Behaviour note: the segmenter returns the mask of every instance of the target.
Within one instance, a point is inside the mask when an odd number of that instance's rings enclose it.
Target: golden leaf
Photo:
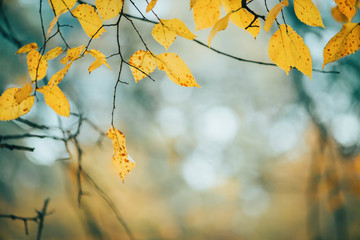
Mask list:
[[[137,51],[130,57],[129,62],[130,68],[136,82],[144,78],[155,70],[156,66],[156,61],[155,59],[149,51],[148,51],[141,50]]]
[[[111,19],[117,16],[120,12],[123,7],[123,0],[96,0],[95,3],[97,9],[103,20],[104,21]]]
[[[83,29],[87,35],[91,38],[98,38],[105,30],[102,26],[102,22],[100,17],[96,11],[95,8],[88,4],[79,4],[75,9],[71,11],[74,16],[78,19]]]
[[[331,11],[332,16],[336,21],[344,23],[348,21],[348,18],[339,10],[338,6],[336,6],[332,8]]]
[[[312,62],[310,52],[308,48],[305,44],[303,40],[289,25],[282,24],[279,28],[270,39],[269,44],[268,50],[270,58],[274,63],[282,69],[288,74],[292,67],[294,67],[306,75],[311,79],[312,67]]]
[[[54,86],[44,86],[36,90],[38,91],[42,93],[43,93],[45,101],[46,104],[50,107],[58,114],[62,116],[69,117],[70,113],[70,106],[68,101],[66,97],[59,87],[56,85],[52,85]]]
[[[51,87],[55,85],[57,85],[61,82],[71,66],[73,62],[72,60],[70,63],[65,66],[65,67],[54,74],[49,81],[47,85]]]
[[[356,0],[335,0],[341,13],[347,16],[348,20],[351,21],[352,17],[355,15],[356,11],[355,6]]]
[[[164,53],[156,56],[158,57],[156,59],[157,65],[160,70],[164,70],[167,75],[172,81],[181,86],[190,87],[200,87],[196,82],[191,72],[185,63],[177,54],[173,53]]]
[[[221,0],[197,0],[195,5],[193,7],[193,15],[196,27],[196,31],[197,30],[203,29],[211,27],[217,22],[220,17],[221,11]]]
[[[174,32],[178,35],[182,37],[187,39],[192,40],[196,37],[187,27],[180,19],[173,18],[175,19],[163,20],[162,18],[161,21],[164,25],[167,28]]]
[[[52,29],[53,29],[61,15],[67,11],[67,9],[64,9],[60,11],[59,14],[57,14],[51,22],[50,22],[48,30],[46,36],[46,38],[48,38]]]
[[[242,8],[241,1],[237,0],[222,0],[222,4],[227,14],[228,13],[232,11],[236,11],[230,16],[230,19],[234,24],[250,33],[255,39],[258,34],[259,34],[260,30],[260,22],[257,18],[253,24],[253,27],[249,27],[249,26],[254,19],[254,15]]]
[[[134,168],[136,164],[131,158],[129,159],[126,148],[125,142],[125,138],[122,132],[113,127],[112,127],[107,131],[107,136],[112,140],[114,151],[112,158],[112,161],[115,168],[118,172],[123,182],[126,175]]]
[[[226,29],[228,25],[229,21],[229,18],[232,13],[233,12],[229,12],[226,16],[222,18],[217,22],[216,22],[211,31],[208,38],[208,46],[210,47],[211,42],[212,40],[218,32]]]
[[[192,9],[194,7],[198,0],[190,0],[190,9]]]
[[[63,50],[62,49],[61,47],[56,47],[52,49],[47,52],[43,57],[45,60],[50,60],[54,58],[55,58],[61,54]]]
[[[29,73],[30,77],[32,81],[39,80],[43,79],[46,75],[48,64],[45,58],[36,50],[31,50],[27,55],[27,61]]]
[[[65,10],[65,12],[69,10],[67,9],[72,9],[75,5],[77,1],[78,0],[49,0],[49,3],[51,7],[52,7],[55,12],[55,16],[56,15],[60,14],[61,11]]]
[[[15,119],[29,112],[33,105],[35,100],[35,96],[30,96],[32,89],[31,84],[30,86],[31,90],[29,92],[29,84],[25,84],[21,89],[17,88],[10,88],[5,91],[0,97],[0,121],[6,121]]]
[[[101,59],[97,59],[89,66],[88,71],[90,75],[92,71],[96,69],[102,65],[106,63],[106,59],[104,58],[99,58]]]
[[[315,26],[324,27],[320,13],[316,6],[313,4],[312,0],[294,0],[294,7],[295,13],[298,19],[304,23],[311,26]]]
[[[19,49],[16,53],[16,54],[20,54],[27,53],[38,48],[38,47],[37,43],[33,42],[35,43],[31,43],[24,46]]]
[[[86,54],[90,53],[92,56],[96,58],[96,60],[90,65],[88,69],[89,73],[90,73],[94,70],[99,67],[103,64],[105,64],[110,70],[111,68],[108,64],[106,60],[106,58],[104,54],[99,51],[95,49],[92,49],[88,51],[87,50]]]
[[[83,45],[73,48],[67,50],[67,55],[60,60],[61,63],[65,65],[70,61],[74,61],[79,58],[85,48],[85,45]]]
[[[151,1],[147,6],[146,11],[147,13],[152,10],[155,6],[157,2],[157,0],[151,0]]]
[[[263,27],[266,32],[268,32],[273,24],[274,21],[277,17],[280,11],[286,6],[288,6],[288,0],[285,0],[277,4],[271,9],[266,18],[266,20]]]
[[[339,32],[332,38],[330,40],[325,47],[323,51],[324,62],[323,63],[323,68],[327,64],[335,61],[343,57],[356,52],[360,47],[360,27],[359,23],[345,23]]]

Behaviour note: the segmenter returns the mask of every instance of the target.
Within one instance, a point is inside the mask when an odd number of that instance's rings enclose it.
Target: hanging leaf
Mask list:
[[[198,0],[190,0],[190,9],[192,9],[194,7]]]
[[[99,37],[105,30],[102,26],[102,22],[100,17],[96,11],[95,8],[88,4],[79,4],[75,9],[71,11],[74,16],[78,19],[83,29],[88,36],[89,37],[94,39]]]
[[[111,19],[119,15],[123,7],[123,0],[96,0],[95,3],[97,9],[103,20],[104,21]]]
[[[79,58],[85,48],[85,45],[83,45],[73,48],[67,50],[67,55],[59,61],[61,62],[61,63],[65,65],[69,63],[67,62],[74,61]]]
[[[325,47],[323,51],[324,62],[323,63],[323,68],[327,64],[335,61],[350,54],[354,53],[359,50],[360,46],[360,27],[359,23],[345,23],[341,29],[339,33],[338,33],[332,38],[330,40]]]
[[[295,13],[298,19],[304,23],[311,26],[315,26],[324,27],[320,13],[316,6],[313,4],[312,0],[294,0],[294,7]]]
[[[355,15],[356,11],[355,6],[356,0],[335,0],[341,13],[345,15],[348,19],[350,22],[352,18]]]
[[[130,58],[129,61],[130,69],[135,79],[135,83],[142,79],[144,78],[155,70],[156,66],[156,61],[155,59],[149,51],[139,50],[140,51],[136,51]]]
[[[196,82],[191,72],[185,63],[177,54],[173,53],[165,53],[158,55],[156,59],[157,65],[160,70],[164,70],[167,75],[172,81],[181,86],[190,87],[200,87]]]
[[[296,67],[300,71],[311,79],[312,67],[312,62],[310,52],[308,48],[305,44],[303,40],[289,25],[282,24],[279,28],[270,39],[268,48],[270,59],[278,66],[282,69],[288,74],[292,67]]]
[[[106,63],[106,59],[104,58],[99,58],[101,59],[97,59],[89,66],[88,71],[90,75],[92,71],[93,71],[102,65]]]
[[[234,11],[235,11],[230,17],[230,19],[234,24],[248,32],[255,38],[256,38],[260,31],[260,23],[259,19],[256,19],[254,23],[251,25],[254,27],[249,27],[251,23],[254,19],[254,15],[242,8],[241,1],[237,0],[222,0],[222,3],[224,8],[227,14],[228,13]]]
[[[147,13],[151,11],[155,6],[157,2],[157,0],[151,0],[151,1],[147,6],[146,11]]]
[[[332,8],[331,11],[332,16],[335,20],[339,22],[344,23],[348,21],[348,18],[339,10],[338,6],[336,6]]]
[[[54,74],[49,81],[47,85],[51,87],[57,85],[61,82],[71,66],[73,62],[72,60],[70,63],[65,66],[65,67]]]
[[[31,84],[26,84],[21,88],[10,88],[5,91],[0,97],[0,121],[6,121],[15,119],[29,112],[33,105],[35,100],[35,96],[30,96],[32,89]]]
[[[27,61],[29,73],[30,77],[32,81],[44,79],[43,78],[46,76],[48,64],[45,58],[36,50],[31,50],[27,55]]]
[[[43,93],[45,101],[46,104],[50,107],[58,114],[62,116],[69,117],[70,115],[70,106],[68,101],[66,97],[59,87],[56,85],[52,86],[44,86],[36,90],[39,92]]]
[[[229,21],[229,18],[232,13],[233,12],[229,12],[226,16],[220,19],[213,27],[209,35],[208,40],[208,46],[210,47],[211,42],[212,40],[218,32],[226,29],[228,25]]]
[[[111,67],[108,64],[106,60],[106,58],[104,54],[99,51],[95,49],[92,49],[88,51],[87,50],[86,54],[90,53],[92,56],[96,58],[96,59],[91,65],[88,69],[89,73],[90,73],[97,68],[103,64],[105,64],[111,71]]]
[[[49,26],[46,36],[47,39],[49,36],[51,31],[54,27],[58,21],[58,20],[63,13],[67,12],[67,9],[64,9],[60,11],[59,14],[58,13],[50,23]]]
[[[37,43],[33,42],[35,43],[32,43],[25,45],[18,50],[15,54],[20,54],[27,53],[38,48],[38,47]]]
[[[195,5],[193,7],[193,15],[196,26],[196,30],[198,30],[207,28],[211,27],[217,22],[220,17],[221,11],[221,0],[197,0]]]
[[[112,127],[107,131],[107,136],[112,140],[114,151],[112,158],[112,161],[115,168],[118,172],[123,182],[125,177],[136,165],[136,163],[130,158],[128,156],[125,143],[125,138],[122,132],[113,127]]]
[[[271,9],[266,18],[266,20],[263,28],[264,28],[265,31],[268,32],[273,24],[273,23],[277,17],[280,11],[286,6],[288,6],[288,0],[285,0],[277,4]]]
[[[59,15],[64,10],[65,12],[69,10],[67,9],[72,9],[75,5],[77,1],[78,0],[49,0],[49,3],[51,7],[52,7],[55,12],[55,15]]]
[[[48,51],[43,57],[45,60],[50,60],[55,58],[61,54],[63,50],[62,49],[61,47],[57,47],[53,48],[54,49]]]

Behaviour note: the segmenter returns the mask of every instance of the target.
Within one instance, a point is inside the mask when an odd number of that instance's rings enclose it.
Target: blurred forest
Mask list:
[[[31,147],[35,151],[21,151],[0,147],[0,239],[36,239],[40,219],[27,221],[28,237],[22,220],[13,220],[5,215],[37,218],[43,213],[42,239],[292,239],[360,239],[360,147],[360,56],[357,52],[324,68],[335,73],[312,72],[312,80],[295,70],[288,75],[277,67],[237,61],[217,53],[193,41],[179,38],[170,48],[186,62],[201,88],[185,88],[175,84],[159,71],[152,73],[155,82],[148,78],[135,83],[128,66],[124,66],[122,80],[117,89],[114,125],[125,134],[128,153],[137,165],[122,182],[111,162],[113,151],[111,142],[105,135],[110,126],[114,88],[118,73],[119,59],[115,57],[107,59],[113,71],[103,66],[88,74],[88,67],[93,59],[85,58],[75,64],[60,84],[71,105],[70,118],[60,117],[45,104],[42,95],[37,96],[35,107],[26,115],[17,120],[0,122],[0,145],[9,144]],[[14,53],[23,45],[36,41],[41,46],[43,40],[39,11],[40,4],[45,27],[54,17],[47,0],[0,0],[0,93],[11,87],[19,87],[29,80],[26,57]],[[269,62],[267,46],[271,34],[261,31],[256,40],[249,34],[230,23],[228,29],[217,34],[211,46],[225,53],[247,59]],[[314,1],[321,12],[325,28],[309,27],[297,20],[291,7],[284,12],[287,21],[304,39],[312,54],[313,68],[321,69],[323,48],[329,40],[342,26],[331,17],[330,10],[334,1]],[[179,18],[193,31],[195,27],[188,1],[171,1],[159,0],[153,11],[162,19]],[[123,55],[126,60],[143,45],[129,22],[124,20],[120,26],[120,37]],[[80,46],[89,39],[68,14],[61,17],[61,24],[72,26],[60,28],[70,47]],[[109,28],[101,38],[92,40],[92,46],[108,56],[117,48],[114,28]],[[134,23],[147,44],[158,54],[165,50],[150,36],[153,24],[133,19]],[[124,12],[130,15],[141,17],[133,4],[145,14],[147,1],[125,1]],[[199,41],[207,42],[209,29],[195,32]],[[48,70],[49,76],[61,69],[58,63],[50,62]],[[58,36],[48,43],[49,49],[63,43]],[[253,1],[253,8],[261,8],[263,1]],[[146,18],[157,21],[153,14],[147,13]],[[78,175],[80,159],[83,173]],[[26,137],[27,133],[39,137]],[[353,22],[360,21],[357,15]]]

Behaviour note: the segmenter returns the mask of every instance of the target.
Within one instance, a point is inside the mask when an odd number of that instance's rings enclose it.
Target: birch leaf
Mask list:
[[[162,18],[161,21],[164,25],[165,27],[174,32],[178,35],[182,37],[187,39],[192,40],[196,37],[187,27],[180,19],[173,18],[175,19],[163,20]]]
[[[332,38],[330,40],[325,47],[323,51],[323,55],[324,59],[323,68],[327,64],[335,61],[343,57],[356,52],[360,47],[360,27],[359,23],[345,23],[339,32]]]
[[[205,29],[211,27],[217,22],[220,17],[221,11],[221,0],[197,0],[195,5],[193,7],[193,15],[196,27],[196,30]]]
[[[277,4],[271,9],[266,18],[266,20],[263,28],[264,28],[265,31],[268,32],[273,24],[274,21],[277,17],[280,11],[286,6],[288,6],[288,0],[285,0]]]
[[[229,18],[232,13],[233,12],[229,12],[226,16],[222,18],[217,22],[216,23],[213,27],[209,35],[208,40],[208,46],[210,47],[211,42],[212,40],[218,32],[226,29],[228,25],[229,21]]]
[[[336,3],[341,13],[345,15],[348,19],[350,22],[352,18],[355,15],[356,11],[355,6],[356,0],[335,0]]]
[[[106,63],[106,59],[104,58],[99,58],[101,59],[97,59],[89,66],[88,71],[90,75],[92,71],[93,71],[102,65]]]
[[[295,13],[298,19],[304,23],[311,26],[315,26],[324,27],[321,16],[319,11],[312,1],[313,0],[294,0],[294,7]]]
[[[166,51],[170,47],[175,40],[177,36],[177,34],[173,31],[163,25],[164,24],[159,23],[155,25],[152,31],[152,35],[155,40],[160,44],[165,47]]]
[[[79,58],[85,48],[85,45],[82,45],[74,48],[72,48],[67,50],[67,55],[60,60],[61,63],[65,65],[69,63],[67,62],[74,61]]]
[[[97,9],[103,20],[104,21],[111,19],[117,16],[120,12],[123,7],[123,0],[96,0],[95,3]]]
[[[25,45],[19,49],[16,53],[16,54],[20,54],[27,53],[38,48],[38,47],[37,43],[33,42],[35,43],[32,43]]]
[[[348,18],[339,10],[338,6],[336,6],[332,8],[331,11],[332,16],[335,20],[339,22],[344,23],[348,21]]]
[[[198,0],[190,0],[190,9],[192,9],[194,7]]]
[[[70,63],[65,66],[65,67],[54,74],[49,81],[47,85],[51,87],[57,85],[61,82],[71,66],[73,62],[72,60]]]
[[[45,60],[50,60],[55,58],[61,54],[63,50],[62,49],[61,47],[56,47],[52,49],[47,52],[43,57]]]
[[[155,70],[156,66],[156,61],[155,59],[149,51],[140,50],[136,52],[130,57],[129,61],[130,69],[134,77],[136,83],[137,82],[144,78]]]
[[[46,75],[48,64],[45,58],[36,50],[31,50],[27,55],[27,63],[30,77],[32,81],[39,80],[43,79]]]
[[[164,70],[167,75],[172,81],[181,86],[190,87],[200,87],[196,82],[191,72],[185,63],[177,54],[173,53],[165,53],[158,55],[156,59],[157,65],[160,70]]]
[[[19,104],[23,101],[30,96],[33,90],[32,85],[31,87],[31,83],[28,83],[26,84],[15,93],[14,97],[16,102]]]
[[[67,11],[67,9],[64,9],[60,11],[59,14],[57,14],[51,22],[50,22],[48,30],[46,36],[46,38],[48,38],[52,29],[53,29],[61,15]]]
[[[128,157],[126,146],[125,137],[122,132],[113,127],[112,127],[108,130],[107,135],[112,141],[114,150],[112,158],[112,161],[115,168],[118,172],[123,182],[125,177],[136,165],[136,164],[132,159]]]
[[[75,9],[71,11],[74,16],[78,19],[83,29],[88,36],[89,37],[94,39],[99,37],[105,30],[102,26],[102,22],[100,17],[96,11],[95,8],[88,4],[79,4]]]
[[[151,0],[151,1],[147,6],[146,11],[147,13],[151,11],[155,6],[157,2],[157,0]]]
[[[102,59],[101,60],[101,61],[97,61],[99,62],[95,64],[96,61],[93,62],[94,65],[96,65],[100,63],[101,62],[101,63],[98,67],[102,65],[103,64],[105,64],[111,71],[111,67],[108,64],[106,60],[106,56],[101,52],[96,49],[92,49],[88,51],[87,50],[86,54],[90,53],[92,56],[98,60]],[[89,73],[97,68],[97,67],[93,69],[90,71],[90,66],[89,69]]]
[[[62,116],[69,117],[70,115],[70,106],[68,101],[66,97],[59,87],[56,85],[52,86],[44,86],[41,88],[37,89],[37,91],[43,93],[45,101],[46,104],[50,107],[58,114]]]
[[[312,67],[312,62],[310,52],[308,48],[305,44],[303,40],[289,25],[282,24],[278,30],[274,34],[271,38],[269,42],[268,52],[271,60],[288,74],[292,67],[294,67],[306,75],[311,79]]]
[[[67,9],[72,9],[75,5],[77,1],[78,0],[49,0],[49,3],[51,7],[52,7],[55,12],[55,15],[57,15],[61,13],[61,11],[65,10],[65,12],[69,10]]]

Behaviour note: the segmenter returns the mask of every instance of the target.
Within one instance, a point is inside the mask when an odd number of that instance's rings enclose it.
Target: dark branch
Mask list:
[[[33,152],[35,149],[35,148],[23,146],[10,144],[2,143],[4,144],[0,144],[0,148],[5,148],[11,150],[11,151],[16,150],[20,150]]]

